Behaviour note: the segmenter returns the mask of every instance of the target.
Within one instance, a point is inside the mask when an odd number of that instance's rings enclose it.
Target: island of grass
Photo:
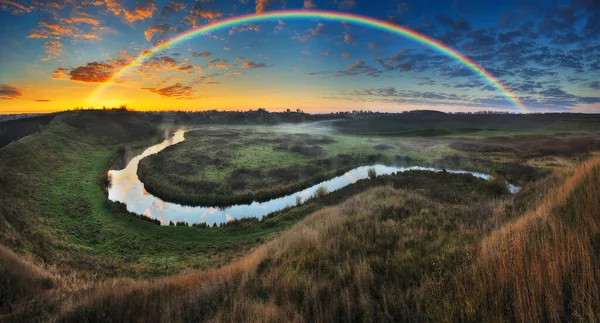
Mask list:
[[[242,127],[220,126],[187,131],[185,135],[186,140],[159,153],[143,159],[139,165],[138,174],[147,191],[165,200],[188,205],[229,205],[262,201],[292,193],[339,175],[356,167],[383,161],[387,158],[375,148],[357,153],[352,149],[361,144],[360,140],[351,144],[348,139],[343,139],[324,133],[289,132],[290,127]]]

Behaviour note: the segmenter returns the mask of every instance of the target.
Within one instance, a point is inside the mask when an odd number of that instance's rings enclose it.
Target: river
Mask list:
[[[108,174],[111,184],[108,190],[108,199],[124,203],[130,212],[158,219],[165,225],[171,222],[185,221],[189,224],[204,222],[208,224],[220,223],[235,219],[247,217],[254,217],[261,218],[270,213],[281,210],[289,206],[296,205],[298,196],[304,201],[313,196],[316,190],[324,185],[329,193],[361,180],[368,178],[368,169],[374,168],[378,176],[411,170],[443,171],[442,169],[418,166],[402,167],[389,166],[378,164],[358,167],[351,170],[342,175],[317,184],[295,193],[263,202],[254,202],[250,204],[233,205],[226,207],[184,206],[176,203],[166,202],[144,190],[144,185],[137,176],[138,165],[141,159],[159,152],[169,146],[174,145],[185,140],[184,136],[185,130],[179,130],[170,138],[158,144],[151,146],[132,159],[123,170],[109,170]],[[483,173],[460,170],[455,170],[445,169],[452,173],[470,174],[475,177],[487,180],[491,176]],[[515,193],[519,188],[509,183],[510,193]]]

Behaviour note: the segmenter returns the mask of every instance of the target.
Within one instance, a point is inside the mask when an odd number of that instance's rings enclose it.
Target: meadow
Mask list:
[[[510,116],[512,122],[493,129],[485,121],[477,131],[465,131],[463,125],[436,115],[439,132],[432,136],[429,130],[389,132],[387,121],[403,124],[408,116],[344,119],[313,127],[279,122],[268,126],[277,118],[243,119],[218,125],[216,120],[183,115],[167,121],[161,115],[120,111],[72,111],[0,149],[0,321],[25,321],[113,322],[124,321],[368,321],[479,321],[490,318],[497,321],[596,321],[600,294],[598,224],[600,193],[599,125],[577,115],[539,117],[537,124],[530,116]],[[464,175],[415,171],[365,180],[263,218],[235,221],[216,227],[161,226],[106,199],[106,170],[122,167],[141,149],[166,138],[175,128],[190,128],[185,141],[141,161],[139,175],[151,193],[186,203],[222,203],[272,197],[365,163],[439,165],[494,173],[495,182]],[[504,178],[523,187],[514,197],[506,191]],[[350,123],[357,129],[370,129],[375,122],[382,124],[380,132],[348,131]],[[248,120],[263,120],[250,126]]]

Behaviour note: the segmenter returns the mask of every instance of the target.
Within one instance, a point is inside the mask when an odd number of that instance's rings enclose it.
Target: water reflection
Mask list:
[[[108,175],[112,184],[108,191],[108,198],[113,201],[118,201],[126,204],[128,211],[158,219],[165,225],[170,222],[185,221],[190,224],[204,222],[209,224],[225,222],[234,219],[249,217],[261,218],[268,214],[296,204],[296,197],[300,196],[303,201],[312,196],[319,187],[325,186],[329,192],[337,190],[361,179],[368,178],[368,168],[375,168],[378,176],[411,170],[441,171],[442,169],[416,166],[408,167],[397,167],[382,165],[374,165],[358,167],[342,175],[320,183],[293,194],[263,202],[256,202],[246,205],[235,205],[227,207],[200,207],[184,206],[174,203],[166,202],[147,192],[137,175],[138,162],[143,158],[156,153],[171,145],[176,144],[184,140],[184,131],[177,131],[172,137],[147,149],[141,154],[132,159],[124,170],[109,170]],[[470,174],[478,178],[489,179],[490,175],[482,173],[459,170],[446,170],[451,173]],[[509,184],[510,191],[513,193],[517,191],[518,187]]]

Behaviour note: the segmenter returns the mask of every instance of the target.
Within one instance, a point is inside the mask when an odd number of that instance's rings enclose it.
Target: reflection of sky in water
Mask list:
[[[173,137],[147,149],[141,154],[132,159],[124,170],[110,170],[108,174],[112,183],[108,193],[108,198],[113,201],[118,201],[126,204],[128,211],[158,219],[165,225],[169,222],[186,221],[190,224],[204,222],[209,224],[225,222],[234,219],[249,217],[261,218],[268,214],[296,204],[296,196],[300,196],[303,201],[312,196],[320,186],[325,186],[329,192],[334,191],[353,183],[358,180],[368,178],[368,168],[375,168],[377,175],[383,175],[410,170],[418,170],[441,171],[441,169],[417,166],[407,167],[396,167],[381,165],[362,166],[354,169],[342,175],[315,185],[296,193],[264,202],[254,202],[248,205],[235,205],[223,208],[215,207],[191,207],[163,201],[147,192],[144,188],[143,183],[138,179],[137,172],[139,161],[143,158],[156,153],[171,145],[184,141],[184,131],[177,131]],[[453,173],[470,174],[478,178],[489,179],[490,175],[481,173],[458,170],[446,170]],[[510,192],[516,192],[519,188],[510,184]]]

